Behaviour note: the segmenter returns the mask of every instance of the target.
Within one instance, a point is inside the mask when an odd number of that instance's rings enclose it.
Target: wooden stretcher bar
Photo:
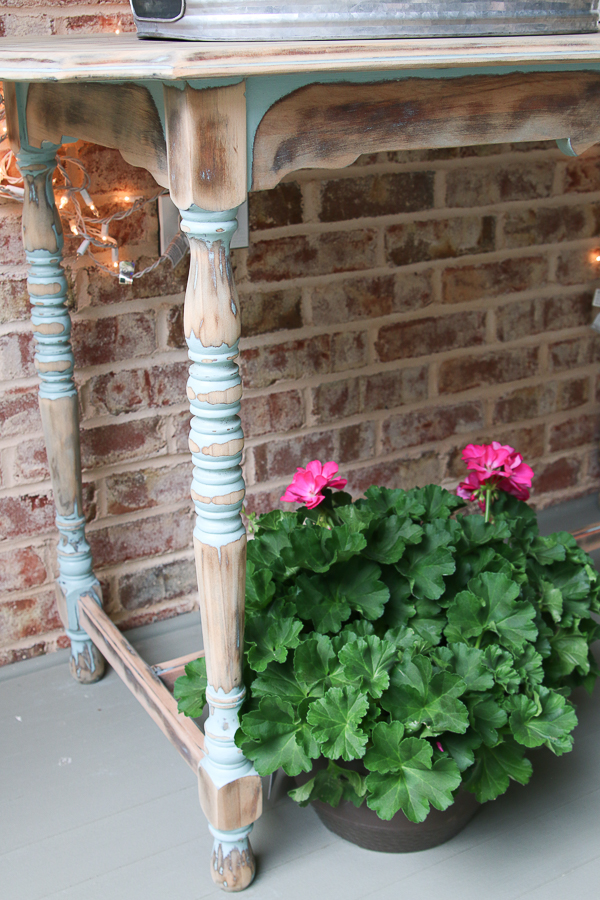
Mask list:
[[[116,672],[196,774],[199,764],[204,754],[204,736],[192,720],[178,713],[176,700],[154,671],[139,655],[94,599],[88,595],[83,595],[79,602],[80,623]]]

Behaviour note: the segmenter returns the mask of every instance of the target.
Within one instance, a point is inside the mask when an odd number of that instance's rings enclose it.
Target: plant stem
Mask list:
[[[486,487],[485,513],[485,523],[489,523],[491,504],[491,488]]]

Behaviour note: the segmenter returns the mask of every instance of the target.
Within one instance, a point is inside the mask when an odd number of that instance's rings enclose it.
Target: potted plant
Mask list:
[[[466,447],[463,456],[470,472],[454,494],[435,485],[405,491],[371,486],[363,499],[352,501],[334,463],[312,462],[298,471],[282,499],[303,504],[295,511],[275,510],[252,521],[247,566],[245,664],[248,695],[235,741],[263,777],[281,768],[298,782],[290,795],[303,806],[312,802],[327,826],[364,846],[388,850],[420,849],[443,841],[465,825],[478,806],[505,792],[511,779],[526,785],[533,771],[526,751],[544,745],[558,756],[571,749],[577,718],[569,694],[579,684],[591,691],[598,672],[590,647],[600,631],[590,614],[600,611],[600,581],[590,559],[567,532],[540,537],[535,512],[526,504],[533,471],[511,447],[494,444]],[[203,711],[206,675],[203,658],[189,665],[174,687],[182,712],[195,717]]]

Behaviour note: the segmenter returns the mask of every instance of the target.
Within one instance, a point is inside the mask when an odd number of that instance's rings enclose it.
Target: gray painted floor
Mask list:
[[[97,685],[82,688],[70,679],[66,651],[48,658],[20,663],[0,671],[0,900],[194,900],[221,895],[211,881],[208,864],[212,842],[199,807],[194,776],[112,671]],[[421,853],[393,855],[363,851],[325,830],[311,809],[300,809],[284,795],[268,805],[251,838],[259,860],[258,878],[244,896],[268,900],[301,898],[404,900],[517,900],[598,900],[600,896],[600,691],[593,697],[577,694],[579,721],[573,752],[559,759],[544,750],[533,752],[534,776],[528,787],[512,786],[505,796],[486,806],[462,833],[446,845]],[[150,664],[195,650],[201,645],[199,618],[194,614],[127,634]],[[580,527],[599,518],[595,497],[544,513],[547,529]]]

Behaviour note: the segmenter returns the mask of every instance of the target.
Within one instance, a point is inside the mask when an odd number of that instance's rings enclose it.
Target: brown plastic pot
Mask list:
[[[397,853],[412,852],[430,849],[451,839],[462,830],[479,810],[480,805],[472,794],[460,789],[452,806],[443,812],[432,808],[424,822],[416,824],[408,820],[401,811],[388,821],[381,820],[365,803],[358,808],[348,801],[342,801],[336,808],[317,800],[311,803],[322,822],[328,829],[341,837],[363,848],[382,852]],[[312,774],[296,777],[296,784],[305,783]],[[352,768],[360,769],[355,763]]]

